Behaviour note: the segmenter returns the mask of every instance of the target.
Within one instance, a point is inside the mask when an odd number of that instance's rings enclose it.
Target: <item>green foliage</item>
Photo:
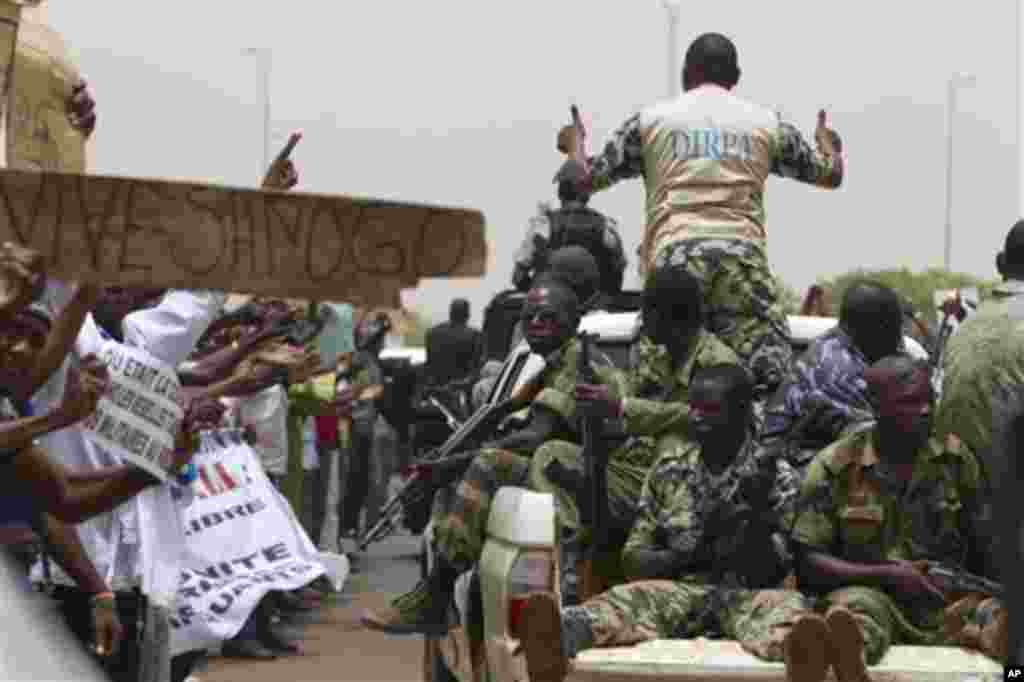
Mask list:
[[[916,273],[906,268],[897,269],[869,270],[858,269],[829,278],[820,278],[818,282],[828,291],[833,315],[838,314],[838,306],[846,289],[856,280],[869,279],[880,282],[894,289],[910,301],[916,312],[929,318],[933,317],[933,292],[937,290],[973,287],[978,289],[981,300],[985,300],[998,280],[985,280],[968,274],[951,272],[941,268],[932,268]]]

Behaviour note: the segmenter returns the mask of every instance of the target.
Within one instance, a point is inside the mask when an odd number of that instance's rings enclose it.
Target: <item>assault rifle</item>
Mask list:
[[[583,457],[585,462],[591,524],[591,536],[581,578],[581,600],[601,593],[608,587],[599,569],[600,559],[609,542],[610,517],[607,501],[607,469],[609,453],[602,436],[603,418],[584,415],[580,418],[582,435]],[[578,336],[580,343],[577,373],[579,382],[593,384],[600,383],[590,361],[591,344],[599,339],[599,335],[580,332]]]
[[[924,566],[919,566],[926,577],[945,593],[974,593],[1004,599],[1005,591],[1002,584],[986,578],[972,574],[958,567],[951,567],[940,563],[924,562]]]
[[[465,422],[438,448],[425,454],[420,460],[409,467],[410,475],[402,487],[387,501],[376,524],[367,530],[357,539],[358,549],[363,550],[370,544],[386,537],[394,531],[402,514],[429,504],[436,490],[442,487],[462,474],[476,456],[470,444],[480,442],[482,434],[495,428],[504,417],[528,405],[541,389],[546,372],[546,367],[524,384],[509,399],[483,406]]]

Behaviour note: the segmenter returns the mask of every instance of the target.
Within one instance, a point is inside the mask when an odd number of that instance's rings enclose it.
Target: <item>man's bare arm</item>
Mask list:
[[[82,591],[90,593],[99,593],[108,591],[108,587],[89,558],[82,545],[77,531],[74,526],[63,522],[51,513],[43,513],[47,543],[53,553],[53,558]]]
[[[126,467],[110,470],[106,477],[87,481],[79,479],[72,483],[63,467],[49,459],[40,448],[33,446],[24,449],[15,456],[11,465],[16,479],[27,487],[32,495],[39,498],[41,507],[65,523],[77,524],[114,509],[135,496],[145,488],[160,482],[139,468]]]

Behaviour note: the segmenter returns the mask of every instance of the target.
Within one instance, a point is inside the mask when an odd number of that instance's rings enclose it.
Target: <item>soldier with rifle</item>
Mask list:
[[[897,354],[874,363],[864,374],[877,419],[874,425],[840,440],[816,456],[803,482],[793,536],[799,588],[817,597],[825,615],[816,617],[821,634],[818,657],[832,651],[831,664],[839,682],[869,682],[867,666],[877,664],[893,644],[971,646],[998,660],[1006,658],[1006,613],[998,598],[999,586],[966,571],[978,572],[987,538],[980,524],[980,469],[974,455],[954,434],[940,440],[932,437],[930,413],[933,396],[928,365]],[[825,680],[827,665],[794,681],[819,682]]]
[[[789,679],[797,681],[802,660],[800,651],[789,652],[789,640],[798,645],[806,635],[800,621],[812,602],[795,590],[776,589],[789,571],[785,541],[778,538],[792,522],[797,490],[796,476],[783,458],[761,461],[754,437],[753,379],[746,369],[736,362],[697,369],[688,392],[689,419],[696,443],[661,456],[648,475],[640,498],[640,512],[622,554],[630,582],[613,588],[578,605],[560,609],[556,595],[541,593],[529,597],[522,613],[520,631],[530,682],[561,682],[567,674],[569,660],[585,649],[603,646],[626,646],[658,638],[688,638],[714,634],[737,639],[752,654],[774,662],[786,659]]]
[[[495,419],[521,407],[530,406],[530,419],[525,427],[484,443],[481,449],[467,453],[452,453],[453,457],[430,463],[429,480],[422,482],[434,495],[431,520],[433,524],[436,560],[430,574],[409,592],[396,598],[386,609],[364,614],[362,621],[366,627],[394,634],[412,634],[443,635],[447,629],[447,613],[456,578],[476,563],[484,546],[486,526],[493,497],[501,486],[521,486],[525,484],[532,454],[543,443],[552,438],[577,438],[577,407],[573,389],[577,382],[579,344],[574,338],[580,319],[579,303],[573,292],[559,281],[542,281],[530,290],[521,316],[531,350],[545,357],[545,366],[540,375],[527,383],[526,389],[493,414]],[[612,364],[606,359],[592,358],[601,372],[608,371]]]
[[[656,273],[648,280],[643,293],[643,334],[633,349],[633,361],[621,399],[608,386],[585,381],[575,388],[575,395],[582,411],[589,415],[616,420],[628,439],[608,454],[606,503],[609,509],[608,523],[623,533],[628,532],[637,516],[637,504],[645,477],[658,457],[682,449],[692,441],[688,396],[693,375],[702,368],[723,363],[739,363],[739,357],[705,328],[704,296],[699,280],[683,270],[666,269]],[[593,505],[579,502],[586,494],[585,471],[590,461],[578,444],[554,440],[543,445],[535,455],[530,476],[531,487],[555,494],[561,526],[575,536],[568,541],[567,554],[578,552],[584,539],[581,529],[593,527]]]

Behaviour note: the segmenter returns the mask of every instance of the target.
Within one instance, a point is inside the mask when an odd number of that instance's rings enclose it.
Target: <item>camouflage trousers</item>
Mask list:
[[[607,488],[609,512],[620,526],[630,528],[638,513],[637,507],[646,475],[659,456],[659,452],[651,438],[633,438],[610,453],[607,468]],[[581,476],[586,477],[586,466],[581,446],[565,441],[549,441],[535,451],[529,474],[529,484],[532,489],[554,495],[560,525],[579,539],[581,523],[576,495],[554,482],[546,469],[554,462],[558,462],[566,469]]]
[[[814,601],[795,590],[751,590],[696,583],[656,580],[630,583],[615,587],[581,605],[564,609],[563,620],[585,624],[590,636],[588,643],[595,647],[626,646],[649,640],[670,638],[683,639],[714,635],[738,641],[745,650],[767,661],[782,661],[785,638],[798,617],[809,612]]]
[[[1008,635],[1006,610],[997,599],[972,595],[959,600],[944,609],[935,609],[917,612],[901,606],[887,594],[872,588],[854,586],[837,590],[821,597],[816,607],[823,614],[830,606],[842,606],[850,610],[858,622],[865,641],[865,657],[869,665],[877,664],[892,645],[943,646],[962,646],[979,651],[999,661],[1005,661],[1008,644]]]
[[[771,389],[779,385],[788,372],[792,354],[788,322],[780,295],[780,288],[768,265],[764,251],[756,245],[745,241],[724,239],[692,239],[669,244],[660,251],[654,260],[653,271],[665,267],[681,267],[702,283],[708,318],[707,328],[732,349],[754,373],[757,383]]]
[[[500,449],[486,449],[478,452],[471,464],[460,480],[447,487],[437,491],[434,498],[431,517],[436,551],[461,572],[468,570],[479,560],[485,541],[487,525],[493,499],[498,490],[504,486],[517,486],[526,487],[531,458]]]

